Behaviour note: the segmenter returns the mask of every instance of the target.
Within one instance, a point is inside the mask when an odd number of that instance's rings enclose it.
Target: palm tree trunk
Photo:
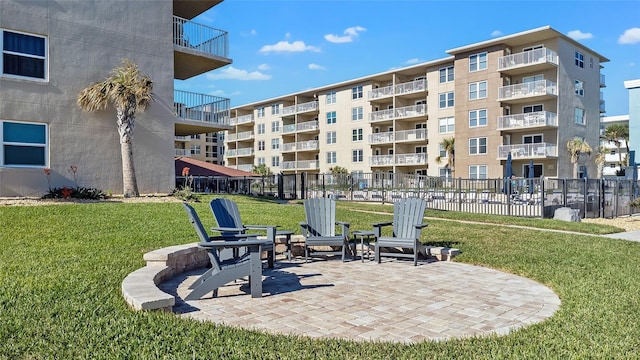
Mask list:
[[[120,137],[122,163],[123,181],[123,194],[125,198],[139,196],[139,194],[133,160],[133,148],[132,139],[135,120],[134,115],[136,107],[135,100],[130,99],[128,106],[124,109],[117,109],[117,120],[118,130]]]

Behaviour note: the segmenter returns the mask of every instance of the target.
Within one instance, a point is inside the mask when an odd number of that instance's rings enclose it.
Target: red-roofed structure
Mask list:
[[[260,175],[198,160],[183,156],[175,158],[175,168],[176,188],[184,187],[186,183],[185,175],[191,179],[191,186],[194,191],[199,192],[220,192],[243,193],[248,193],[250,188],[251,180],[260,179]]]

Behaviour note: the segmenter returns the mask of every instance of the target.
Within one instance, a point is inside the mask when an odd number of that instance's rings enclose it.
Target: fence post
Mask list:
[[[587,179],[585,178],[583,178],[583,218],[587,218]]]
[[[326,194],[325,181],[325,174],[320,174],[320,175],[322,178],[322,193],[323,193],[322,197],[325,198],[326,198]]]
[[[382,187],[381,185],[382,200],[382,204],[384,204],[385,196],[386,198],[385,190],[385,186],[386,174],[385,172],[381,172],[381,179]]]
[[[563,206],[566,207],[567,205],[567,180],[566,178],[562,180],[563,182],[563,188],[562,186],[563,193],[562,191],[563,199]]]
[[[283,175],[284,174],[280,173],[276,176],[278,176],[278,198],[281,200],[285,199],[284,198],[284,182]]]
[[[545,180],[543,179],[541,179],[540,184],[541,191],[540,195],[541,199],[540,203],[541,209],[541,217],[543,220],[545,216],[544,212],[545,206]]]
[[[300,175],[300,198],[304,200],[306,197],[306,173],[304,172],[303,171]]]
[[[458,211],[461,212],[462,210],[462,204],[461,187],[462,179],[460,176],[458,179],[457,189],[458,187]]]

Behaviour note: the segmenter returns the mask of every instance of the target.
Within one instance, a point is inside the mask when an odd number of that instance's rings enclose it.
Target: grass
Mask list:
[[[558,312],[548,320],[507,335],[415,344],[359,343],[341,340],[315,340],[303,337],[271,335],[175,317],[171,314],[155,312],[135,312],[128,308],[120,293],[120,283],[128,273],[144,265],[141,255],[153,249],[197,241],[180,203],[143,204],[96,203],[84,204],[0,208],[0,359],[83,359],[146,358],[191,359],[235,358],[242,359],[296,359],[495,358],[637,358],[640,351],[640,285],[636,278],[640,270],[640,243],[618,241],[606,238],[482,224],[464,224],[443,220],[430,220],[423,241],[448,244],[463,250],[457,261],[486,266],[528,277],[547,285],[561,297],[562,304]],[[235,196],[244,220],[250,223],[278,224],[287,229],[295,229],[304,216],[300,204],[281,204]],[[352,229],[369,229],[371,223],[388,219],[385,215],[363,213],[361,205],[341,203],[336,217],[352,222]],[[431,215],[477,221],[482,219],[495,224],[519,224],[522,219],[467,216],[438,212]],[[206,199],[194,206],[204,219],[210,219]],[[543,228],[565,228],[576,224],[544,222]],[[389,212],[390,207],[365,204],[374,210]],[[585,232],[592,228],[581,225],[575,229]],[[608,232],[592,224],[595,233]],[[541,220],[530,219],[532,225]]]

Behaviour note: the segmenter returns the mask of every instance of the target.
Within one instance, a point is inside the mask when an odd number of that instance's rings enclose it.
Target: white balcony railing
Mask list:
[[[605,75],[604,74],[600,74],[600,87],[606,87]]]
[[[374,89],[368,92],[368,98],[371,99],[375,99],[387,97],[392,96],[394,93],[394,89],[392,85],[388,85],[388,86],[380,88]]]
[[[173,44],[192,50],[198,51],[217,56],[228,58],[229,49],[228,44],[228,32],[217,29],[182,18],[177,16],[173,16]]]
[[[189,92],[178,90],[174,90],[174,106],[175,116],[182,120],[224,125],[230,125],[230,99],[203,94]]]
[[[306,122],[298,123],[296,127],[296,128],[299,133],[301,131],[316,130],[318,129],[319,123],[318,121],[308,121]]]
[[[296,149],[296,143],[294,142],[292,143],[286,143],[282,144],[282,151],[285,152],[295,151]]]
[[[543,63],[548,63],[558,65],[558,57],[556,52],[547,48],[541,48],[509,55],[498,58],[498,71]]]
[[[253,165],[251,164],[241,164],[236,166],[236,169],[249,172],[252,172],[253,168]]]
[[[190,149],[175,149],[175,156],[190,156],[191,154]]]
[[[230,157],[243,156],[253,155],[254,153],[254,148],[240,148],[238,149],[228,149],[226,153],[226,155]]]
[[[284,161],[280,163],[280,168],[284,170],[295,170],[296,168],[296,161]]]
[[[287,115],[291,115],[295,114],[296,110],[296,106],[294,105],[290,105],[292,106],[283,107],[282,112],[282,114],[283,116]]]
[[[394,140],[394,133],[392,132],[383,132],[381,133],[374,133],[369,135],[369,144],[373,144],[392,143]]]
[[[372,122],[390,120],[392,120],[394,116],[394,109],[389,109],[385,110],[377,111],[371,113],[370,116],[369,121]]]
[[[316,101],[313,101],[309,102],[303,103],[296,105],[296,112],[298,113],[305,112],[314,111],[318,109],[318,102]]]
[[[511,153],[512,159],[525,158],[534,158],[557,157],[558,153],[558,149],[556,144],[544,143],[531,143],[527,144],[522,144],[500,145],[498,148],[498,159],[507,159],[508,154]]]
[[[233,125],[237,125],[241,124],[250,123],[254,121],[254,115],[252,114],[246,114],[248,115],[244,115],[236,117],[231,119],[230,124]]]
[[[190,141],[191,139],[191,137],[189,136],[175,136],[175,141]]]
[[[305,151],[316,150],[320,147],[317,140],[308,140],[310,141],[305,141],[293,143],[287,143],[283,144],[282,151],[286,152],[289,151]]]
[[[498,93],[498,100],[504,100],[536,96],[553,95],[557,95],[557,88],[556,83],[549,80],[539,80],[537,81],[529,82],[507,86],[500,87]]]
[[[254,132],[252,131],[244,131],[246,132],[241,132],[234,134],[228,134],[227,139],[227,141],[231,141],[249,139],[254,137]]]
[[[317,160],[303,160],[297,162],[297,169],[318,169],[319,167],[319,161]]]
[[[394,156],[396,156],[395,163],[397,165],[422,165],[427,163],[427,153],[414,153],[412,154],[398,154]]]
[[[535,112],[520,114],[516,114],[501,116],[498,117],[498,130],[513,129],[518,129],[534,127],[541,127],[546,126],[557,127],[558,123],[557,114],[555,113],[544,111]]]
[[[374,166],[390,166],[394,164],[394,155],[374,155],[376,156],[371,156],[369,159],[369,165]]]
[[[395,134],[395,140],[399,142],[400,141],[414,141],[425,140],[427,136],[427,132],[426,129],[413,129],[415,130],[410,130],[396,131]]]
[[[282,132],[280,132],[284,134],[289,133],[294,133],[296,130],[296,124],[287,124],[282,127]]]
[[[395,86],[395,94],[397,95],[418,92],[427,90],[427,83],[426,79],[420,79],[409,82],[399,84]]]
[[[394,109],[395,111],[394,116],[397,118],[402,118],[418,116],[424,116],[426,113],[426,105],[421,103],[420,105],[416,105],[401,107]]]

